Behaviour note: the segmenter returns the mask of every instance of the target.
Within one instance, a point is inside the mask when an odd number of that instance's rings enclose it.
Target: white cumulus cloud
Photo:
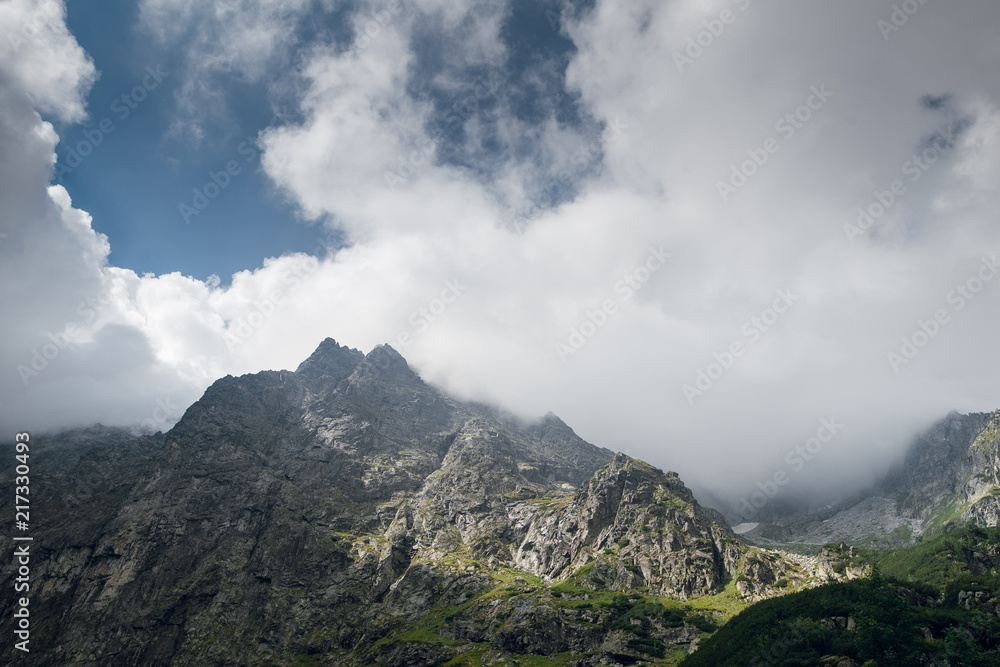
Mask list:
[[[1000,289],[988,267],[1000,248],[996,224],[1000,89],[994,74],[996,12],[989,2],[969,1],[961,13],[928,3],[887,41],[877,27],[892,3],[652,2],[629,9],[606,1],[561,25],[575,46],[564,82],[599,133],[546,115],[532,124],[500,103],[463,120],[464,155],[486,158],[490,122],[504,147],[528,131],[535,153],[509,156],[481,171],[443,158],[448,137],[434,132],[435,105],[412,86],[428,26],[475,36],[439,47],[449,60],[504,72],[512,56],[503,41],[504,12],[472,4],[408,3],[359,48],[294,44],[286,31],[308,4],[226,3],[212,9],[172,0],[146,0],[142,14],[166,44],[196,22],[198,63],[253,80],[275,70],[299,77],[298,119],[262,134],[262,167],[303,213],[345,233],[350,244],[322,260],[300,254],[277,257],[234,276],[229,287],[176,274],[144,276],[107,264],[109,246],[61,188],[49,187],[55,134],[37,111],[81,117],[80,97],[94,74],[75,42],[62,47],[76,59],[75,75],[31,82],[38,54],[3,59],[3,174],[0,194],[10,215],[0,247],[3,311],[21,313],[2,342],[3,396],[22,418],[49,427],[100,420],[110,423],[156,422],[165,402],[184,407],[218,375],[295,366],[327,335],[364,350],[389,341],[428,379],[464,397],[489,400],[529,416],[554,410],[586,438],[678,471],[698,488],[740,494],[784,468],[793,486],[840,494],[870,480],[901,452],[911,434],[953,408],[965,411],[998,408],[995,332]],[[511,225],[511,209],[523,205],[531,190],[574,160],[594,166],[569,199]],[[793,472],[785,454],[814,434],[824,418],[845,425],[815,458]],[[37,350],[45,368],[22,379]],[[355,27],[367,25],[374,5],[355,15]],[[192,97],[201,73],[193,72],[183,94]],[[68,322],[80,329],[61,347]],[[59,13],[50,34],[66,35]],[[931,146],[944,129],[952,140]]]

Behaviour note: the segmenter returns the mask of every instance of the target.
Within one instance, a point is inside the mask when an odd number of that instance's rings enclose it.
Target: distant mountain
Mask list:
[[[968,522],[984,527],[1000,526],[1000,411],[963,415],[953,411],[914,440],[904,460],[882,480],[870,489],[831,507],[806,511],[787,502],[773,505],[765,521],[743,536],[760,544],[817,544],[845,540],[884,548],[909,544],[922,535],[932,535]]]
[[[762,602],[745,611],[704,642],[700,649],[681,663],[682,667],[754,666],[763,665],[828,665],[838,667],[897,665],[983,666],[1000,664],[1000,528],[982,528],[969,523],[906,548],[894,550],[849,549],[837,566],[865,563],[874,568],[872,576],[859,580],[831,584]]]
[[[32,442],[31,659],[4,642],[0,658],[11,664],[129,665],[440,664],[468,654],[488,662],[550,658],[565,664],[655,661],[670,652],[683,652],[748,603],[832,580],[860,576],[864,570],[838,567],[840,555],[792,556],[749,546],[732,534],[715,511],[702,508],[676,474],[587,443],[552,413],[530,424],[485,405],[457,401],[423,382],[394,349],[381,345],[366,355],[327,339],[294,371],[271,371],[217,380],[168,433],[142,437],[98,426]],[[3,590],[9,590],[17,565],[8,559],[2,567]],[[12,618],[14,599],[2,596],[0,616]],[[2,463],[10,480],[12,456]]]
[[[875,572],[863,580],[829,585],[756,604],[707,639],[699,650],[681,663],[684,667],[775,664],[858,666],[869,665],[1000,665],[1000,433],[1000,412],[963,415],[953,412],[916,438],[904,460],[872,489],[835,507],[810,512],[785,505],[771,508],[774,523],[761,524],[742,536],[760,545],[791,547],[845,540],[858,545],[838,548],[832,567]]]
[[[983,527],[1000,525],[1000,410],[992,413],[976,413],[962,416],[954,411],[922,435],[909,452],[902,466],[892,472],[876,491],[880,494],[895,499],[902,514],[920,519],[924,530],[934,530],[953,522],[971,521]]]

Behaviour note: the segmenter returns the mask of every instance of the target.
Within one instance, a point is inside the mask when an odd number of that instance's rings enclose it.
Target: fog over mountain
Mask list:
[[[57,0],[13,0],[0,4],[0,374],[0,426],[6,435],[94,424],[165,431],[220,376],[294,368],[328,336],[365,352],[389,343],[426,381],[464,400],[483,401],[531,420],[552,411],[587,441],[679,473],[698,498],[737,500],[771,484],[825,502],[871,484],[899,459],[914,436],[948,414],[1000,409],[998,378],[1000,116],[999,9],[991,0],[823,3],[678,0],[639,3],[367,1],[204,3],[139,0],[89,16]]]

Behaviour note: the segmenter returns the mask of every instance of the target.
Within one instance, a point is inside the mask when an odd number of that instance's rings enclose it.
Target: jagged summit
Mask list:
[[[387,344],[378,345],[366,354],[356,349],[340,345],[335,339],[327,337],[316,349],[295,371],[296,375],[314,384],[319,383],[334,386],[355,372],[368,376],[378,376],[385,380],[394,381],[419,379],[409,366],[404,358],[393,348]]]
[[[539,426],[541,428],[556,431],[567,432],[575,434],[572,428],[556,415],[553,412],[549,411],[541,418]]]
[[[341,345],[333,339],[329,337],[322,341],[313,353],[297,367],[295,373],[304,378],[312,380],[322,380],[328,382],[337,383],[345,377],[363,360],[365,355],[358,350]]]
[[[376,345],[367,356],[370,357],[380,357],[385,358],[386,362],[407,364],[405,360],[399,352],[388,343],[381,343],[383,344]]]
[[[45,462],[46,480],[32,563],[51,585],[32,596],[32,622],[51,648],[50,662],[69,664],[293,664],[299,655],[322,655],[330,665],[427,664],[456,656],[424,654],[419,641],[395,656],[384,640],[440,606],[467,604],[470,618],[447,630],[459,641],[489,641],[506,651],[552,655],[571,645],[582,654],[627,655],[628,647],[602,648],[611,620],[599,610],[582,626],[574,608],[552,610],[554,597],[525,589],[523,598],[488,595],[501,582],[530,576],[543,587],[571,577],[590,592],[635,590],[684,599],[716,592],[739,573],[747,549],[701,508],[677,476],[585,441],[553,413],[528,423],[489,406],[460,401],[423,382],[395,349],[383,344],[365,354],[328,338],[294,371],[268,371],[217,380],[167,434],[146,437],[82,435],[32,443],[32,458]],[[754,565],[762,574],[738,588],[747,600],[774,594],[778,576],[803,579],[776,556]],[[10,614],[9,597],[0,599],[0,614]],[[684,642],[698,633],[685,628]],[[0,660],[11,658],[9,642]]]
[[[380,344],[374,348],[365,356],[364,365],[370,367],[372,373],[377,374],[387,381],[417,381],[422,382],[409,366],[405,359],[393,348],[387,344]]]

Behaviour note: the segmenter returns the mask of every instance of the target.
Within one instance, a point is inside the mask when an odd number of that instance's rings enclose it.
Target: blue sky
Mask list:
[[[197,102],[212,106],[212,112],[197,114],[201,137],[175,127],[184,80],[193,75],[184,37],[172,43],[158,43],[141,22],[137,1],[116,0],[97,6],[89,2],[69,3],[67,25],[101,74],[87,97],[89,120],[61,127],[56,182],[64,185],[77,205],[94,215],[94,229],[112,239],[111,263],[142,273],[162,274],[177,271],[203,280],[214,274],[226,285],[234,272],[260,267],[265,258],[299,251],[321,256],[344,245],[343,236],[299,215],[294,203],[277,190],[260,168],[256,139],[260,130],[297,119],[294,95],[277,83],[282,79],[294,91],[296,54],[284,69],[272,71],[260,80],[214,74],[209,79],[213,97]],[[462,123],[474,115],[488,127],[502,117],[502,108],[529,125],[554,114],[561,124],[598,134],[600,124],[576,103],[576,96],[564,89],[562,80],[574,46],[560,31],[556,3],[512,2],[500,34],[512,53],[502,68],[448,61],[439,23],[429,18],[413,31],[414,62],[408,87],[410,94],[435,106],[427,130],[444,138],[436,158],[487,178],[514,153],[522,160],[534,152],[530,139],[509,146],[489,136],[481,147],[468,147]],[[296,19],[294,43],[307,44],[323,36],[340,49],[347,49],[356,37],[348,20],[351,2],[331,11],[315,6]],[[595,169],[590,162],[567,178],[540,182],[534,197],[546,209],[573,197],[579,180]],[[225,185],[203,210],[193,205],[206,187],[214,194],[212,174]],[[490,93],[475,101],[475,110],[463,103],[485,84]],[[226,166],[235,159],[239,172],[226,178]],[[566,15],[587,10],[583,4]],[[139,91],[145,81],[154,86]]]
[[[916,432],[947,412],[1000,408],[995,337],[1000,299],[994,256],[1000,254],[1000,149],[999,10],[993,0],[906,4],[891,0],[803,3],[796,0],[640,0],[636,3],[407,0],[131,0],[2,0],[0,18],[0,308],[7,316],[0,346],[0,428],[50,430],[95,422],[164,431],[220,376],[295,367],[326,337],[365,351],[390,342],[424,378],[462,398],[492,402],[527,418],[553,411],[589,440],[677,471],[694,487],[744,495],[785,467],[784,456],[815,433],[823,418],[845,424],[832,447],[792,477],[789,487],[841,494],[886,470]]]
[[[234,272],[259,267],[265,258],[297,251],[323,255],[327,244],[335,241],[319,227],[297,218],[295,208],[273,188],[259,168],[259,159],[237,154],[239,145],[268,125],[274,118],[266,91],[258,87],[220,80],[227,113],[224,122],[213,121],[208,137],[196,143],[188,136],[171,132],[179,86],[184,75],[185,62],[177,50],[156,45],[139,23],[136,1],[116,0],[107,3],[75,2],[68,5],[68,26],[101,72],[87,99],[91,127],[78,123],[65,128],[57,151],[60,164],[67,168],[59,180],[83,209],[92,212],[95,230],[108,235],[113,244],[109,261],[140,273],[165,273],[176,271],[205,280],[214,273],[226,284]],[[178,206],[192,203],[195,188],[203,187],[233,159],[241,163],[241,171],[206,208],[185,220]],[[141,101],[131,99],[133,90],[147,75],[147,66],[166,75]],[[76,168],[70,168],[69,151],[82,143],[94,149]],[[109,118],[114,130],[105,137],[99,122]]]

